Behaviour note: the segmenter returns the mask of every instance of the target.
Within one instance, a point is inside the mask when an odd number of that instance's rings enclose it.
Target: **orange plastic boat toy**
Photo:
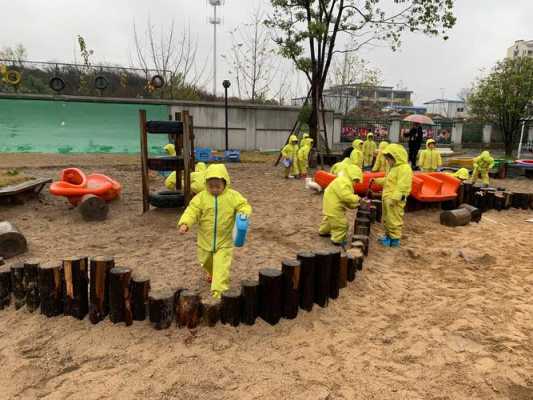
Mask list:
[[[84,172],[77,168],[66,168],[60,174],[60,181],[54,182],[50,185],[49,192],[54,195],[66,197],[72,205],[78,205],[84,195],[91,194],[98,196],[107,201],[111,201],[119,196],[122,188],[120,183],[105,175],[96,173],[86,176]]]
[[[411,195],[417,200],[421,202],[441,202],[455,199],[461,183],[459,179],[447,174],[439,172],[431,173],[415,173],[413,178]],[[381,172],[374,173],[366,171],[363,175],[363,182],[354,185],[354,191],[360,195],[364,195],[368,192],[370,180],[383,177],[385,173]],[[328,172],[320,170],[315,173],[314,180],[324,189],[335,179],[335,175]],[[374,192],[380,192],[383,188],[379,185],[373,183],[371,189]]]

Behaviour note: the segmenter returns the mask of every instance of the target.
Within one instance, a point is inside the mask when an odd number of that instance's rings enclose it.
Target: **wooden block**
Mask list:
[[[0,257],[7,259],[18,255],[22,254],[27,251],[27,243],[26,239],[23,234],[19,232],[15,225],[10,222],[6,221],[0,221]]]
[[[459,209],[465,209],[469,211],[471,216],[471,222],[475,222],[478,223],[481,221],[482,215],[482,211],[477,208],[471,205],[467,204],[464,203],[459,206]]]
[[[339,289],[345,288],[347,285],[348,263],[348,258],[346,254],[341,254],[340,260],[340,264],[338,285]]]
[[[308,252],[301,252],[297,254],[297,258],[300,262],[299,292],[300,294],[300,307],[307,311],[311,311],[314,303],[314,289],[315,287],[314,280],[315,257],[314,253]]]
[[[81,320],[88,314],[88,276],[87,265],[85,259],[80,257],[69,257],[64,259],[63,260],[63,272],[64,308],[64,314],[69,315]]]
[[[274,325],[278,323],[281,317],[282,311],[282,285],[283,281],[282,276],[282,272],[278,270],[269,268],[259,270],[260,301],[259,299],[259,316],[269,324]]]
[[[282,316],[287,319],[293,319],[297,316],[300,303],[300,295],[299,291],[301,267],[300,261],[296,260],[282,260],[283,287]]]
[[[351,282],[355,281],[357,268],[356,269],[355,257],[351,254],[347,253],[349,254],[346,254],[347,264],[347,282]]]
[[[20,263],[11,266],[11,289],[13,293],[14,297],[15,309],[19,309],[26,304],[26,293],[24,285],[24,264]]]
[[[241,322],[247,325],[254,325],[259,312],[259,284],[258,280],[243,280],[241,283],[241,299],[242,305]]]
[[[109,271],[115,267],[114,257],[98,256],[90,259],[90,293],[89,316],[90,321],[95,324],[104,319],[109,313]]]
[[[331,274],[329,295],[330,299],[337,299],[339,295],[339,287],[340,265],[340,261],[341,251],[338,249],[330,250],[331,258]]]
[[[220,301],[209,296],[207,299],[202,299],[202,325],[212,327],[218,323],[220,319],[220,310],[221,306]]]
[[[166,290],[151,291],[149,298],[150,321],[156,330],[160,330],[169,328],[173,320],[174,312],[175,290],[165,289]]]
[[[39,288],[38,286],[39,268],[40,262],[37,260],[29,260],[24,263],[23,282],[24,288],[26,295],[26,306],[29,312],[33,312],[39,308],[40,302]]]
[[[332,261],[332,255],[330,251],[324,250],[315,252],[314,281],[315,286],[314,289],[314,302],[321,307],[327,307],[329,302],[329,294],[331,277]]]
[[[451,227],[464,226],[471,222],[471,215],[470,211],[464,208],[459,208],[459,209],[441,212],[440,217],[440,224]]]
[[[353,235],[352,238],[352,243],[354,243],[358,241],[361,241],[364,245],[363,254],[366,256],[368,256],[369,250],[369,245],[370,243],[368,235]]]
[[[177,324],[179,328],[187,327],[189,329],[193,329],[197,327],[200,322],[201,312],[201,301],[199,293],[197,290],[183,290],[180,294],[176,317]]]
[[[131,298],[132,314],[133,320],[138,321],[145,321],[148,311],[149,300],[150,286],[150,280],[147,276],[139,275],[134,274],[131,280]]]
[[[232,289],[222,293],[221,301],[221,320],[222,324],[228,324],[235,327],[240,324],[241,316],[241,291],[236,289]]]
[[[86,221],[101,221],[106,219],[109,211],[109,206],[107,202],[102,198],[98,196],[92,194],[88,194],[83,196],[80,203],[78,207],[83,219]]]
[[[39,269],[39,283],[40,305],[40,312],[47,317],[51,317],[58,316],[63,314],[63,272],[62,265],[59,263],[43,264]]]
[[[0,310],[9,307],[11,300],[11,270],[6,267],[0,267]]]

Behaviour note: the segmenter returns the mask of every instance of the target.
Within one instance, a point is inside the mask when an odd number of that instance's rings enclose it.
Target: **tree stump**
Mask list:
[[[357,271],[355,257],[351,254],[346,254],[347,266],[347,280],[348,282],[352,282],[355,280],[356,276],[356,269]]]
[[[331,277],[332,261],[332,255],[330,251],[316,251],[315,254],[314,277],[314,303],[323,308],[328,306],[329,300],[329,294]]]
[[[341,254],[340,259],[339,277],[338,284],[339,289],[345,288],[347,286],[348,262],[348,258],[346,254]]]
[[[473,206],[468,204],[461,204],[458,209],[465,209],[469,211],[471,215],[471,221],[474,222],[478,223],[480,222],[482,217],[482,213],[480,210]]]
[[[362,235],[369,236],[370,234],[370,219],[366,218],[356,218],[356,219],[354,227],[354,235]]]
[[[76,257],[71,257],[63,259],[63,277],[64,281],[63,285],[64,297],[64,315],[69,315],[80,320],[81,320],[88,314],[88,274],[86,262],[84,258]]]
[[[331,273],[329,295],[330,299],[337,299],[339,295],[339,287],[340,265],[340,259],[341,253],[339,249],[330,250],[331,258]]]
[[[315,285],[314,281],[315,267],[315,254],[310,252],[301,252],[297,254],[297,258],[300,262],[299,292],[300,294],[300,307],[307,311],[311,311],[314,303],[314,291]]]
[[[78,207],[83,219],[86,221],[101,221],[106,219],[109,211],[109,206],[107,202],[102,198],[98,196],[92,194],[88,194],[83,196],[80,203]]]
[[[504,210],[505,206],[505,196],[503,193],[499,192],[498,191],[495,195],[494,200],[494,209],[498,211],[500,211]]]
[[[27,251],[27,242],[25,237],[18,230],[15,225],[7,221],[0,221],[0,257],[6,259],[22,254]]]
[[[355,269],[354,276],[356,272],[357,271],[361,271],[363,268],[363,263],[364,259],[363,252],[359,249],[353,248],[347,251],[349,257],[353,260],[353,264],[355,268]]]
[[[23,280],[24,289],[26,296],[26,306],[28,310],[33,313],[37,308],[38,310],[40,303],[39,287],[38,286],[39,266],[40,262],[37,260],[29,260],[24,263]]]
[[[213,327],[219,322],[220,318],[220,301],[209,296],[207,299],[202,299],[202,325]]]
[[[527,193],[521,193],[513,192],[511,198],[511,206],[514,208],[527,210],[529,207],[529,194]]]
[[[176,321],[179,328],[187,327],[189,329],[193,329],[197,327],[200,321],[201,313],[201,300],[199,292],[196,290],[184,290],[180,293],[176,316]]]
[[[89,317],[90,321],[95,324],[103,320],[108,315],[109,309],[109,271],[115,267],[114,257],[97,256],[90,259],[90,294]]]
[[[258,315],[259,309],[259,282],[256,280],[243,280],[241,283],[241,297],[242,307],[241,322],[247,325],[251,325],[255,324],[256,319]]]
[[[371,209],[365,210],[367,209],[358,209],[356,216],[356,219],[363,218],[371,219]]]
[[[470,211],[464,208],[454,210],[446,211],[441,212],[440,217],[440,224],[451,227],[464,226],[471,222],[471,215]]]
[[[61,264],[52,264],[54,263],[42,265],[39,270],[39,283],[40,305],[40,312],[48,318],[58,316],[63,314],[63,272]]]
[[[131,305],[130,285],[131,279],[131,269],[119,267],[115,267],[109,271],[109,316],[112,323],[116,324],[124,321],[127,327],[133,323],[133,319]]]
[[[383,211],[382,204],[382,200],[372,200],[371,202],[372,206],[374,206],[376,210],[376,222],[382,222],[382,215]]]
[[[259,316],[268,323],[274,325],[278,323],[281,317],[282,309],[282,286],[283,280],[281,271],[269,268],[259,270],[259,290],[260,294],[259,307]],[[302,273],[303,271],[303,261],[302,263]]]
[[[470,182],[463,182],[463,203],[473,205],[473,184]]]
[[[146,318],[148,306],[149,299],[150,285],[150,280],[148,277],[139,275],[133,275],[131,282],[131,298],[132,314],[133,320],[138,321],[144,321]]]
[[[222,324],[228,324],[235,327],[239,325],[241,318],[241,292],[236,289],[231,289],[223,293],[222,292],[221,305],[221,320]]]
[[[169,328],[173,320],[174,312],[175,292],[172,290],[165,289],[167,290],[151,291],[149,299],[150,321],[156,330],[160,330]]]
[[[506,191],[504,191],[505,203],[504,209],[507,210],[511,208],[512,194],[512,192]]]
[[[296,260],[282,260],[283,287],[282,316],[287,319],[293,319],[297,316],[300,303],[299,283],[300,279],[301,265],[300,261]]]
[[[0,310],[9,307],[11,298],[11,270],[6,267],[0,267]]]
[[[11,266],[11,289],[13,293],[14,297],[15,309],[19,309],[25,305],[26,301],[26,293],[24,285],[24,264],[20,263]]]
[[[486,206],[487,210],[495,209],[494,208],[495,194],[496,192],[494,188],[485,188],[482,190],[485,195],[486,199]]]
[[[360,241],[362,242],[364,246],[363,253],[366,256],[368,256],[369,250],[369,245],[370,243],[368,235],[353,235],[352,238],[352,242]]]

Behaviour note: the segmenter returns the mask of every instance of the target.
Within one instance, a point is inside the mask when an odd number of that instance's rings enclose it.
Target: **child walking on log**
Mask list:
[[[474,167],[471,180],[474,184],[481,177],[483,184],[488,186],[490,183],[489,173],[490,169],[494,167],[494,160],[490,155],[489,151],[483,151],[478,157],[473,158],[473,167]]]
[[[289,139],[289,143],[283,147],[282,151],[281,151],[285,168],[284,174],[285,178],[294,177],[299,177],[298,152],[298,139],[296,135],[291,135]]]
[[[389,144],[383,153],[390,166],[389,173],[383,178],[376,179],[376,183],[383,185],[382,199],[383,205],[383,219],[385,231],[385,236],[378,239],[381,244],[386,247],[399,247],[403,225],[404,209],[409,195],[411,191],[413,173],[408,161],[408,156],[404,146],[397,144]]]
[[[346,244],[347,235],[349,226],[345,213],[347,208],[354,209],[358,207],[359,203],[359,198],[354,192],[354,183],[362,181],[362,172],[360,168],[354,165],[349,165],[344,167],[330,185],[325,189],[323,200],[323,218],[319,228],[319,235],[325,237],[331,237],[332,244],[339,246]]]
[[[249,218],[252,211],[250,204],[241,194],[231,188],[230,178],[225,166],[221,164],[213,164],[206,170],[206,189],[195,196],[191,201],[178,223],[179,233],[184,234],[188,232],[193,225],[198,224],[199,228],[197,236],[197,254],[199,262],[212,279],[211,290],[213,298],[220,298],[223,292],[227,291],[230,286],[230,270],[233,252],[233,243],[232,234],[236,215],[241,214]]]

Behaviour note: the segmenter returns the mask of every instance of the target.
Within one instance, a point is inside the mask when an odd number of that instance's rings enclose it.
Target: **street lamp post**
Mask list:
[[[228,88],[229,88],[231,84],[229,80],[223,80],[223,85],[225,93],[225,149],[227,152],[228,148]]]

